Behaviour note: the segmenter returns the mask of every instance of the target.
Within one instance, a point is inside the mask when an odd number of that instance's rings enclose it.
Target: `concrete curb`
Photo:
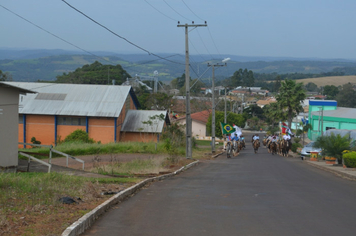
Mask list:
[[[216,158],[226,152],[224,151],[222,152],[217,154],[211,157]]]
[[[158,180],[162,180],[166,178],[171,177],[180,173],[198,164],[199,162],[198,160],[187,165],[172,173],[143,180],[143,181],[115,195],[82,217],[75,222],[65,230],[62,234],[62,236],[74,236],[79,235],[91,226],[96,220],[101,215],[114,205],[129,197],[147,184]]]
[[[356,180],[356,176],[351,174],[346,173],[341,171],[336,170],[332,170],[331,168],[318,165],[313,163],[309,161],[306,161],[306,163],[312,166],[322,170],[327,171],[343,178],[349,179],[350,180],[354,180],[354,181]]]

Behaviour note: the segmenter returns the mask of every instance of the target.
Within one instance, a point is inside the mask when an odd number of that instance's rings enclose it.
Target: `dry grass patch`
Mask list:
[[[356,83],[356,76],[329,76],[331,77],[326,77],[312,78],[302,79],[296,80],[296,82],[300,82],[304,84],[308,84],[310,82],[315,83],[318,87],[328,85],[341,86],[350,82],[351,83]]]

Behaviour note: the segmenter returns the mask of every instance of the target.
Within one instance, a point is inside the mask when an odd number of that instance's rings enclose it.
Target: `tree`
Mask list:
[[[288,119],[287,118],[286,113],[279,107],[279,103],[275,102],[276,103],[271,103],[263,107],[264,114],[266,118],[267,123],[268,123],[271,125],[272,129],[276,126],[274,125],[280,121]]]
[[[305,89],[310,92],[318,91],[317,90],[318,88],[316,84],[312,82],[309,82],[309,83],[305,85]]]
[[[281,87],[281,76],[278,75],[276,78],[273,89],[273,91],[277,93],[278,92],[280,87]]]
[[[85,65],[81,68],[77,68],[74,72],[69,72],[68,74],[64,73],[60,76],[55,77],[57,78],[56,83],[63,83],[84,84],[111,84],[111,80],[115,80],[118,85],[122,83],[128,78],[132,77],[119,65],[114,66],[110,65],[104,65],[97,61],[89,65]]]
[[[332,85],[326,85],[323,89],[323,95],[326,95],[327,97],[327,99],[333,100],[337,97],[336,96],[339,92],[338,88],[336,86]]]
[[[288,126],[291,127],[292,119],[299,113],[303,111],[303,106],[302,108],[301,102],[306,98],[306,94],[302,83],[297,83],[293,80],[289,80],[287,79],[281,83],[281,86],[279,90],[279,94],[276,97],[279,106],[287,115]]]
[[[0,81],[12,81],[12,77],[10,73],[6,72],[2,72],[0,69]]]
[[[245,120],[242,114],[229,113],[227,117],[227,123],[233,125],[231,124],[235,124],[240,127],[244,127],[245,123]],[[216,136],[221,138],[223,137],[220,124],[221,122],[224,123],[224,112],[215,111],[215,132]],[[208,119],[208,121],[206,125],[207,133],[210,134],[212,133],[212,119],[211,114]]]
[[[343,107],[348,107],[352,108],[356,107],[356,92],[353,88],[353,86],[349,83],[344,85],[343,85],[341,89],[336,97],[337,103],[338,101],[338,106]]]
[[[263,109],[258,106],[259,105],[253,104],[255,105],[250,105],[249,107],[245,108],[243,112],[248,119],[252,118],[253,117],[259,117],[257,118],[262,119],[264,118],[264,114],[262,113],[264,113]]]
[[[242,69],[238,69],[240,70],[234,72],[234,73],[230,79],[231,85],[233,87],[241,86],[242,84],[242,71],[243,73]]]
[[[156,93],[151,94],[149,93],[145,93],[143,94],[138,98],[140,103],[143,108],[143,109],[152,110],[168,110],[171,106],[174,101],[173,100],[173,95],[168,95],[165,93],[158,92]]]

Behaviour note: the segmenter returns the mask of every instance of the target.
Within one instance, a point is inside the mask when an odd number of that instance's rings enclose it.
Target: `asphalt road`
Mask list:
[[[355,222],[356,210],[356,182],[347,180],[311,166],[305,163],[298,158],[285,158],[267,153],[266,149],[262,148],[254,155],[250,142],[238,157],[227,159],[225,155],[219,157],[215,160],[204,162],[193,168],[172,178],[157,182],[139,192],[134,196],[118,205],[98,220],[84,235],[168,235],[172,236],[193,235],[240,235],[247,236],[271,235],[275,236],[308,235],[356,235],[356,226]]]

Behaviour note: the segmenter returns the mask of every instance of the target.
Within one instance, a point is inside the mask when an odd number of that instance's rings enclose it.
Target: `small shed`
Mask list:
[[[129,110],[126,115],[121,131],[121,141],[125,142],[126,141],[144,142],[159,141],[160,134],[163,132],[165,127],[170,124],[169,116],[167,111],[147,110]]]
[[[18,164],[18,121],[19,117],[18,113],[19,105],[19,94],[34,93],[35,92],[15,86],[9,85],[5,83],[0,82],[0,172],[16,172]]]

